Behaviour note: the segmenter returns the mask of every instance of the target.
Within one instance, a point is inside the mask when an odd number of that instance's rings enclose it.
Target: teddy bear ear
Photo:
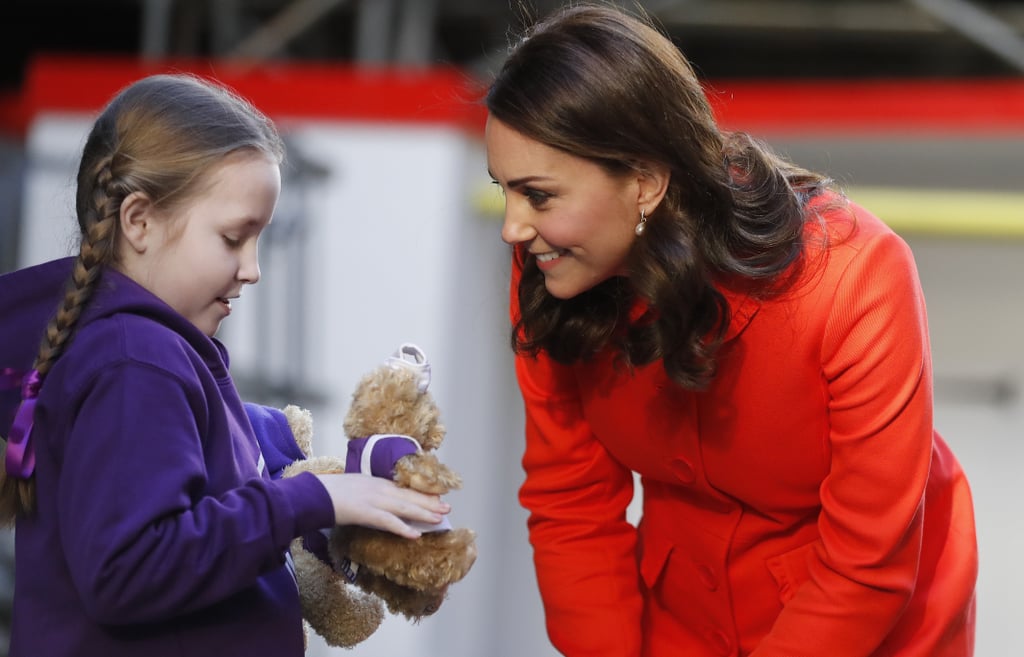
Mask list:
[[[385,361],[385,365],[392,369],[404,369],[414,372],[417,376],[417,388],[421,394],[426,392],[430,382],[430,365],[424,352],[416,345],[409,343],[404,343],[389,357]]]

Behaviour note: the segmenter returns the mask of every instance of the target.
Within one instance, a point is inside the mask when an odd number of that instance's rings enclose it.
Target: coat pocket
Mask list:
[[[814,550],[819,541],[814,541],[769,559],[766,564],[779,589],[779,600],[784,604],[794,597],[797,591],[810,577],[810,561],[815,558]]]

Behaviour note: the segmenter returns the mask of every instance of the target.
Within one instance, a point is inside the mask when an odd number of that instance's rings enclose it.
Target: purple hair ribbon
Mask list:
[[[35,464],[35,452],[30,439],[36,402],[41,384],[41,378],[38,372],[33,369],[25,375],[21,382],[22,392],[22,399],[15,416],[6,445],[5,468],[8,476],[19,479],[29,479],[34,472]],[[12,370],[4,369],[3,376],[15,376]]]

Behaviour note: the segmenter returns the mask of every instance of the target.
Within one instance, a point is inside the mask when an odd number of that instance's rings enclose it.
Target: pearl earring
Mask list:
[[[638,237],[642,235],[646,227],[646,221],[645,210],[641,209],[640,221],[635,227],[635,233]]]

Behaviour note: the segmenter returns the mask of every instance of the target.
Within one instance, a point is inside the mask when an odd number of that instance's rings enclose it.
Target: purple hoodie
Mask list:
[[[15,593],[10,656],[251,656],[300,657],[304,651],[298,593],[285,553],[293,538],[333,525],[333,508],[324,487],[310,474],[279,481],[257,470],[261,449],[229,374],[226,350],[145,289],[113,270],[106,270],[81,319],[77,333],[47,377],[39,395],[31,437],[36,451],[37,510],[17,523]],[[71,260],[63,259],[0,277],[0,370],[29,368],[44,327],[58,302]],[[19,398],[0,392],[0,434],[6,435]]]

